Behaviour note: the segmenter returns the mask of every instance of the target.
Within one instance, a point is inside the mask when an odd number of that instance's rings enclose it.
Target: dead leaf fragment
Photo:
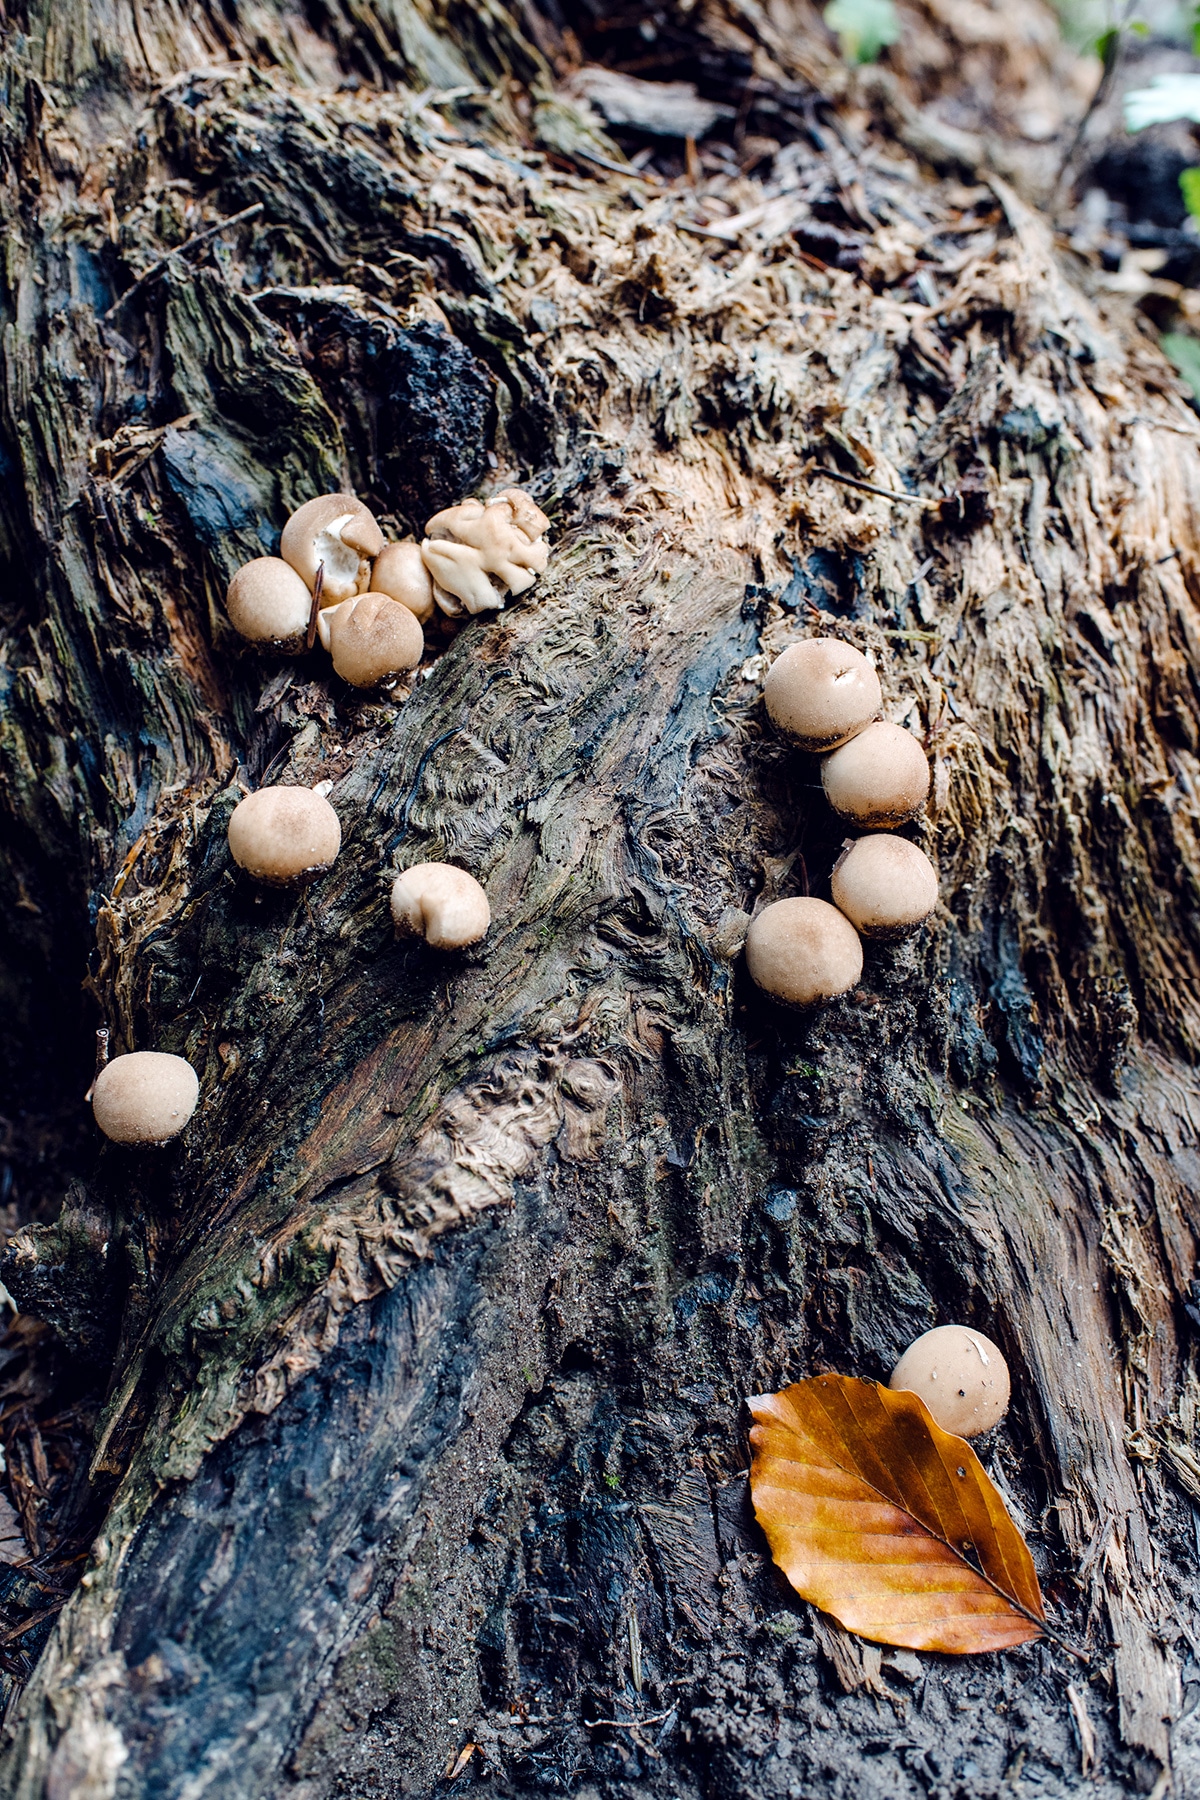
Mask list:
[[[799,1594],[868,1640],[914,1649],[968,1654],[1012,1647],[1043,1635],[1044,1607],[1029,1551],[978,1459],[965,1441],[937,1427],[918,1395],[830,1373],[748,1401],[756,1423],[750,1434],[754,1455],[750,1476],[753,1505],[776,1562]]]

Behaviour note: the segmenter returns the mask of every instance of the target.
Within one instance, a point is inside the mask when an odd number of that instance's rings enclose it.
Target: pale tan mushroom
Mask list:
[[[473,498],[441,511],[428,521],[420,550],[433,581],[435,601],[450,616],[502,608],[507,593],[522,594],[547,566],[548,548],[543,535],[550,522],[532,500],[519,490],[509,488],[485,504]]]
[[[884,833],[862,837],[849,844],[835,864],[830,885],[834,902],[863,936],[874,938],[899,938],[917,929],[935,909],[940,891],[936,872],[924,851],[904,838]]]
[[[342,493],[318,497],[303,504],[285,523],[281,537],[280,554],[312,591],[321,570],[321,605],[334,605],[370,588],[371,564],[384,547],[384,538],[372,513],[352,495]]]
[[[299,654],[305,649],[312,597],[300,575],[282,558],[262,557],[253,560],[236,571],[227,589],[226,610],[235,629],[250,642],[283,654]]]
[[[863,730],[877,714],[883,701],[878,676],[864,654],[835,638],[812,638],[788,647],[772,664],[764,681],[764,698],[769,716],[777,728],[804,749],[817,752],[833,750]]]
[[[200,1090],[196,1073],[186,1060],[173,1054],[147,1051],[119,1055],[104,1065],[92,1088],[92,1108],[97,1125],[107,1138],[121,1144],[163,1144],[182,1132],[195,1111]]]
[[[420,662],[424,646],[423,630],[413,611],[382,593],[368,592],[321,611],[316,625],[323,646],[331,652],[335,672],[351,685],[362,688],[393,684],[400,673],[415,668]]]
[[[828,802],[839,816],[863,829],[874,830],[893,828],[911,819],[924,806],[930,786],[929,762],[922,747],[911,733],[893,724],[877,720],[824,759],[821,779]]]
[[[888,1382],[892,1390],[906,1390],[918,1394],[936,1423],[947,1431],[967,1439],[990,1430],[1003,1416],[1010,1401],[1010,1376],[1004,1356],[991,1340],[971,1327],[941,1326],[924,1333],[903,1353]]]
[[[792,898],[771,903],[753,919],[746,936],[745,951],[748,972],[758,987],[785,1004],[803,1009],[837,997],[853,988],[862,975],[863,953],[859,936],[841,911],[817,898]]]
[[[422,936],[432,947],[441,950],[455,949],[477,942],[486,934],[490,924],[490,908],[485,891],[473,877],[455,866],[433,862],[414,865],[395,877],[390,896],[391,912],[398,934]]]
[[[409,608],[423,626],[432,615],[435,607],[432,579],[422,557],[420,545],[413,539],[400,542],[386,544],[375,561],[371,581],[371,591],[381,593]]]
[[[306,788],[295,786],[267,786],[245,797],[230,815],[227,843],[236,863],[263,884],[282,887],[307,883],[329,870],[340,850],[341,832],[337,813],[324,797]]]

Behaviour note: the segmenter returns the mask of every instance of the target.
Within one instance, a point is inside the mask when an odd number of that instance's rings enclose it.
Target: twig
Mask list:
[[[324,564],[322,560],[318,565],[314,582],[312,601],[306,635],[306,649],[311,651],[315,643],[324,577]]]
[[[810,476],[822,475],[830,479],[856,489],[894,501],[927,507],[934,506],[936,502],[926,498],[886,489],[882,487],[842,473],[824,465],[818,465],[809,470]]]
[[[94,1090],[96,1081],[107,1063],[110,1035],[107,1025],[103,1025],[96,1030],[96,1052],[95,1071],[92,1083],[84,1099],[85,1104],[90,1103]]]
[[[670,1711],[656,1715],[652,1715],[627,1721],[614,1719],[583,1720],[584,1727],[588,1729],[606,1727],[616,1727],[633,1730],[641,1726],[664,1722],[670,1715]]]
[[[176,257],[182,256],[209,240],[261,213],[264,209],[263,202],[258,202],[239,213],[217,223],[196,234],[151,265],[101,316],[101,323],[106,322],[136,293],[165,270]]]
[[[39,1624],[57,1615],[62,1609],[61,1601],[58,1605],[47,1608],[34,1614],[21,1625],[10,1629],[0,1634],[0,1645],[6,1645],[17,1640]]]

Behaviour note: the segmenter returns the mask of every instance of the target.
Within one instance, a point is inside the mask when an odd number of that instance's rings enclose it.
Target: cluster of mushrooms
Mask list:
[[[804,1009],[840,996],[858,984],[863,968],[862,938],[899,938],[917,929],[935,909],[939,893],[936,871],[919,847],[893,832],[921,811],[930,789],[930,771],[923,748],[906,729],[879,719],[883,695],[875,669],[862,653],[836,638],[815,637],[789,647],[771,664],[763,688],[768,715],[778,731],[801,749],[822,754],[822,786],[832,809],[842,820],[867,834],[848,841],[834,868],[831,883],[834,904],[815,898],[790,898],[767,905],[752,921],[745,944],[747,968],[754,982],[774,999]]]
[[[939,891],[936,871],[919,847],[894,832],[918,814],[929,796],[930,772],[924,750],[908,731],[878,718],[883,695],[876,671],[862,653],[837,639],[817,637],[791,646],[771,664],[763,689],[768,715],[778,731],[803,750],[822,754],[822,790],[837,817],[866,834],[847,841],[830,878],[834,905],[815,898],[791,898],[769,904],[752,921],[745,944],[748,971],[758,987],[788,1006],[807,1008],[846,993],[859,982],[863,965],[862,938],[899,938],[917,929],[935,909]],[[906,1350],[890,1376],[890,1388],[917,1392],[937,1425],[959,1437],[974,1437],[991,1429],[1004,1414],[1010,1399],[1010,1377],[999,1347],[973,1328],[948,1324],[926,1332]]]
[[[257,557],[236,572],[227,590],[226,609],[234,628],[255,647],[284,655],[301,654],[318,640],[330,654],[335,672],[354,688],[386,688],[420,664],[424,649],[423,629],[437,609],[452,620],[503,607],[506,595],[523,593],[546,568],[548,519],[524,491],[507,488],[486,502],[470,498],[437,513],[426,523],[424,539],[387,543],[374,516],[358,498],[345,493],[314,497],[290,516],[282,532],[279,557]]]
[[[548,518],[523,491],[508,488],[485,502],[471,498],[433,515],[422,541],[386,543],[376,519],[356,497],[341,492],[305,502],[284,524],[278,557],[259,557],[236,571],[225,602],[233,626],[253,647],[278,654],[299,655],[318,641],[330,652],[335,672],[353,687],[385,690],[422,661],[425,625],[437,610],[452,620],[503,607],[507,595],[523,593],[546,568]],[[263,786],[240,801],[228,821],[228,844],[233,859],[256,883],[275,888],[298,888],[329,872],[341,850],[341,821],[324,794],[302,786]],[[120,1055],[103,1064],[91,1091],[94,1118],[107,1138],[122,1144],[162,1145],[179,1134],[195,1112],[200,1090],[195,1072],[185,1058],[143,1050]],[[391,884],[390,908],[397,935],[422,937],[436,951],[456,950],[482,940],[491,923],[489,901],[479,882],[459,867],[432,861],[404,869]]]

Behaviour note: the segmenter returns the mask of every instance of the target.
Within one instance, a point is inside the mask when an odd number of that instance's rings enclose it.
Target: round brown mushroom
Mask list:
[[[902,837],[884,833],[865,836],[848,845],[834,867],[831,884],[833,900],[860,933],[870,938],[896,938],[914,931],[928,918],[937,904],[939,889],[937,874],[927,856],[918,847]]]
[[[748,971],[755,984],[780,1002],[803,1009],[837,997],[852,989],[861,977],[863,962],[862,946],[856,931],[843,914],[823,900],[812,898],[792,898],[771,903],[753,919],[746,937],[745,952]]]
[[[420,662],[424,646],[422,627],[411,609],[381,593],[368,592],[323,610],[318,617],[318,632],[325,647],[331,652],[335,672],[350,684],[364,689],[394,682],[400,673],[415,668]]]
[[[803,748],[812,751],[831,751],[863,730],[877,714],[883,700],[878,676],[866,656],[851,646],[833,638],[812,638],[788,647],[771,665],[764,683],[764,696],[769,716],[776,727]]]
[[[840,817],[866,830],[892,829],[912,818],[924,804],[930,787],[930,769],[924,750],[911,733],[892,723],[877,720],[824,759],[821,780],[830,805]]]
[[[381,593],[408,608],[423,626],[433,614],[435,605],[432,579],[422,557],[420,545],[414,540],[386,544],[374,563],[370,591]]]
[[[455,949],[480,941],[490,926],[490,908],[485,891],[473,877],[456,866],[435,862],[414,865],[395,877],[390,896],[391,912],[398,934],[422,936],[432,947],[441,950]]]
[[[904,1353],[890,1376],[889,1388],[914,1392],[921,1398],[934,1420],[943,1429],[966,1439],[990,1430],[1003,1417],[1010,1400],[1010,1379],[1006,1361],[996,1344],[974,1328],[952,1325],[934,1328],[917,1339]]]
[[[299,574],[312,593],[321,570],[321,605],[334,605],[370,588],[371,564],[385,546],[381,530],[371,512],[352,495],[341,493],[317,497],[300,506],[288,519],[281,534],[280,556]]]
[[[195,1111],[200,1090],[196,1073],[186,1060],[173,1054],[145,1051],[120,1055],[107,1062],[97,1077],[92,1090],[92,1108],[97,1125],[107,1138],[121,1144],[164,1144],[183,1130]]]
[[[341,834],[338,816],[325,797],[300,786],[268,786],[245,797],[233,811],[228,826],[228,844],[235,863],[265,885],[284,887],[314,880],[329,869],[339,853]]]
[[[227,589],[226,610],[235,629],[250,642],[283,654],[298,654],[305,649],[312,597],[300,575],[283,558],[261,557],[253,560],[236,571]]]

